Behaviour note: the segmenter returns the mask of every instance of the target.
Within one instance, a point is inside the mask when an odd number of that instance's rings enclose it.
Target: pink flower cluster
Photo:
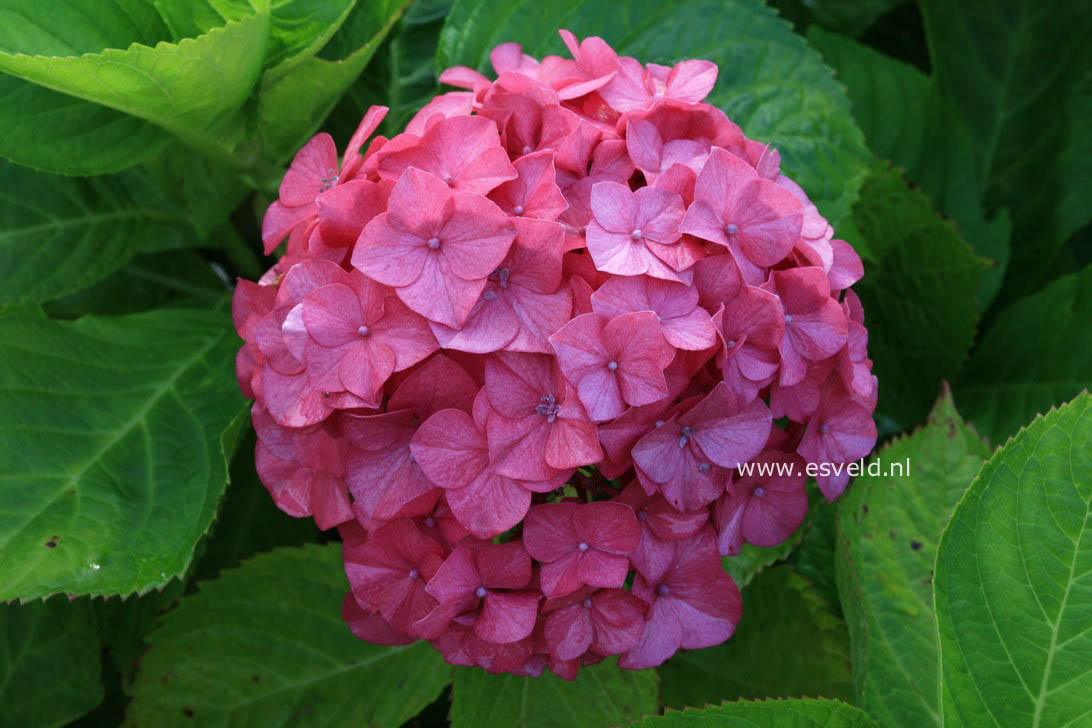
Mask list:
[[[614,654],[625,668],[657,666],[677,651],[724,642],[740,619],[740,593],[721,565],[745,543],[775,546],[801,525],[808,507],[804,463],[854,461],[873,449],[876,392],[860,301],[849,288],[864,272],[859,258],[780,168],[778,152],[747,137],[721,110],[702,102],[716,80],[716,65],[693,59],[669,68],[620,57],[600,38],[577,39],[561,31],[573,58],[532,59],[511,43],[492,51],[496,81],[468,68],[449,68],[440,80],[463,89],[436,97],[394,138],[372,137],[387,109],[371,108],[339,161],[332,138],[320,133],[298,152],[263,223],[267,254],[287,239],[286,253],[258,283],[239,281],[233,315],[244,344],[237,361],[241,389],[252,398],[259,474],[281,510],[340,530],[351,588],[342,613],[357,637],[386,645],[428,639],[450,663],[528,675],[548,668],[563,677]],[[742,477],[736,467],[748,461],[795,466],[793,474]],[[845,475],[817,483],[829,500],[846,485]]]

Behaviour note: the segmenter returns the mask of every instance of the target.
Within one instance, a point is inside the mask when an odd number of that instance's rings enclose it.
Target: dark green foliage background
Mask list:
[[[697,0],[0,0],[0,728],[75,725],[433,726],[1017,726],[1092,725],[1092,441],[1092,269],[1092,13],[1077,0]],[[878,459],[913,462],[909,477],[859,477],[837,505],[815,501],[802,529],[778,549],[750,548],[724,565],[743,588],[745,612],[734,639],[716,648],[681,653],[656,671],[620,672],[611,661],[582,671],[579,679],[501,677],[446,665],[429,646],[379,647],[355,641],[339,618],[345,581],[336,537],[277,511],[256,477],[248,410],[234,382],[230,294],[235,276],[257,278],[271,263],[258,244],[261,218],[294,151],[320,128],[344,144],[370,104],[391,106],[381,132],[394,135],[438,89],[437,70],[456,64],[487,69],[489,48],[516,40],[531,54],[561,53],[558,27],[603,37],[622,53],[660,64],[696,56],[717,62],[721,72],[711,98],[752,137],[777,147],[788,172],[866,262],[860,284],[880,392]]]

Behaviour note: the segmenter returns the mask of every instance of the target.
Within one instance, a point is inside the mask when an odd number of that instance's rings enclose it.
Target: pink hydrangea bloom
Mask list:
[[[262,224],[265,251],[286,251],[257,282],[238,281],[231,315],[243,343],[235,360],[240,389],[253,400],[257,473],[279,508],[340,533],[351,591],[341,608],[349,630],[360,639],[390,646],[425,639],[450,663],[526,677],[550,671],[567,680],[613,654],[624,669],[658,666],[679,649],[696,649],[728,640],[740,618],[739,591],[721,566],[747,543],[769,548],[792,536],[806,519],[809,486],[801,472],[808,463],[843,465],[872,451],[877,391],[863,309],[851,286],[865,273],[861,260],[793,180],[783,174],[776,145],[747,137],[724,112],[704,101],[718,79],[716,65],[699,59],[664,66],[619,56],[606,41],[560,32],[569,55],[535,59],[510,42],[490,53],[496,79],[464,66],[445,70],[440,81],[460,89],[434,97],[392,139],[373,135],[387,109],[369,109],[340,160],[331,137],[320,133],[297,153]],[[815,479],[831,501],[848,485],[844,468]],[[792,473],[742,473],[744,464],[792,466]]]

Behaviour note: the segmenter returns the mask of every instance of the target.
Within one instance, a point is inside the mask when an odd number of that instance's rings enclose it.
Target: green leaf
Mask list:
[[[799,15],[826,28],[855,37],[860,35],[879,18],[905,2],[905,0],[796,0],[796,2],[775,2],[771,4],[780,9],[787,4]]]
[[[117,670],[120,683],[125,691],[129,690],[143,655],[147,648],[145,637],[182,594],[184,587],[182,579],[172,579],[166,586],[142,594],[96,600],[94,606],[99,626],[99,638]]]
[[[50,89],[142,118],[174,133],[189,144],[226,157],[225,149],[237,142],[243,128],[239,112],[260,74],[269,23],[268,6],[195,39],[187,38],[176,44],[164,41],[166,28],[149,4],[138,0],[98,2],[75,0],[70,3],[22,3],[12,32],[0,32],[0,70]],[[141,22],[122,23],[122,18],[132,14]]]
[[[867,466],[880,474],[857,477],[839,504],[836,570],[839,590],[852,644],[856,703],[882,725],[909,728],[939,725],[938,649],[932,599],[932,571],[939,537],[955,506],[991,450],[956,411],[950,392],[945,386],[925,425],[910,435],[892,441],[869,460]]]
[[[408,0],[380,0],[359,3],[323,51],[323,57],[310,57],[303,59],[290,70],[282,73],[275,68],[263,75],[259,109],[259,130],[264,145],[270,157],[280,160],[290,157],[318,127],[334,107],[340,97],[364,69],[408,3]]]
[[[810,582],[814,591],[831,605],[832,612],[841,618],[842,613],[837,591],[835,569],[836,527],[837,504],[828,503],[817,487],[809,488],[809,495],[812,500],[812,518],[804,533],[800,544],[793,551],[788,561],[798,573]]]
[[[616,660],[612,658],[593,666],[581,668],[576,680],[567,682],[548,672],[538,677],[522,677],[508,674],[493,675],[477,668],[455,668],[450,718],[452,728],[476,728],[480,726],[503,726],[513,728],[602,728],[626,724],[630,721],[658,711],[656,671],[651,669],[638,671],[623,670],[617,667]]]
[[[1092,384],[1092,329],[1088,326],[1092,316],[1092,264],[1078,272],[1060,278],[1039,292],[1015,301],[997,317],[982,338],[956,386],[962,410],[992,442],[1003,442],[1036,414],[1068,399]]]
[[[1086,149],[1092,135],[1086,120],[1063,112],[1071,101],[1074,87],[1092,62],[1092,50],[1085,40],[1092,27],[1092,17],[1080,4],[1061,0],[1016,0],[1002,4],[960,0],[923,0],[921,5],[936,81],[969,129],[976,153],[976,173],[986,193],[987,210],[1007,206],[1013,219],[1013,256],[1005,284],[1015,296],[1033,291],[1072,230],[1059,225],[1058,202],[1070,185],[1087,184],[1078,178],[1063,179],[1059,162],[1060,150],[1079,136]]]
[[[1010,224],[1005,209],[990,221],[986,219],[981,201],[984,194],[975,166],[968,161],[974,158],[975,148],[971,135],[952,104],[944,100],[932,80],[916,68],[847,38],[812,27],[808,32],[808,40],[817,47],[847,87],[855,116],[873,153],[905,169],[908,178],[920,186],[940,211],[950,216],[977,254],[995,262],[980,274],[979,308],[984,310],[999,290],[1010,254]]]
[[[1086,391],[1071,402],[1036,419],[993,455],[978,474],[945,530],[937,553],[935,601],[940,639],[944,725],[1063,726],[1087,725],[1092,718],[1088,689],[1092,647],[1089,613],[1092,602],[1092,399]]]
[[[43,307],[50,318],[77,318],[83,315],[119,315],[135,313],[161,307],[209,309],[221,304],[229,290],[224,280],[217,275],[210,263],[197,252],[184,250],[136,256],[122,268],[96,284],[78,293],[47,303]]]
[[[269,38],[264,61],[265,67],[280,66],[286,70],[295,62],[318,51],[335,32],[358,0],[279,0],[272,5]],[[155,5],[177,40],[206,33],[231,21],[239,21],[255,12],[250,0],[155,0]]]
[[[226,314],[193,310],[164,310],[116,318],[85,317],[74,322],[52,322],[30,305],[10,305],[0,310],[0,437],[5,443],[0,459],[0,600],[27,599],[56,593],[104,595],[147,591],[183,573],[191,560],[194,546],[210,524],[227,477],[220,441],[221,433],[239,410],[242,402],[232,375],[237,340]]]
[[[87,599],[71,602],[63,598],[55,598],[44,602],[0,605],[0,703],[5,707],[0,714],[0,726],[7,728],[63,725],[94,708],[102,699],[100,651],[91,605]]]
[[[269,727],[305,724],[315,726],[352,725],[399,726],[434,700],[450,680],[450,672],[439,653],[423,641],[407,647],[376,646],[356,639],[340,617],[340,605],[348,590],[339,544],[278,549],[259,556],[215,580],[202,582],[196,594],[183,598],[179,606],[164,617],[162,626],[147,637],[152,646],[142,660],[126,725],[251,725]]]
[[[849,700],[853,694],[849,642],[845,624],[831,612],[830,605],[813,591],[809,582],[787,565],[780,565],[762,572],[743,592],[743,615],[733,637],[724,644],[706,649],[681,652],[660,667],[662,702],[669,707],[700,706],[744,698],[818,695]]]
[[[566,0],[548,4],[535,0],[458,0],[449,16],[437,50],[440,67],[462,64],[485,69],[490,48],[503,41],[518,41],[532,55],[564,52],[556,31],[560,24],[580,36],[600,35],[620,53],[637,57],[643,62],[672,63],[685,58],[704,58],[719,64],[718,84],[707,100],[720,107],[753,138],[774,145],[781,154],[783,170],[806,190],[809,196],[835,227],[849,212],[867,170],[868,154],[860,131],[854,123],[845,91],[812,48],[770,9],[755,0],[726,3],[715,0],[688,2],[681,0]]]
[[[0,258],[6,262],[0,277],[0,304],[22,298],[46,302],[86,289],[124,266],[137,253],[154,241],[158,247],[191,245],[194,241],[183,216],[150,188],[147,178],[133,171],[120,176],[85,179],[67,178],[41,173],[0,161]]]
[[[630,728],[869,728],[875,726],[874,721],[863,712],[841,701],[824,699],[804,698],[794,699],[754,701],[744,701],[703,708],[688,708],[682,711],[669,710],[662,716],[647,718],[639,723],[632,724]]]
[[[171,137],[163,130],[141,119],[10,76],[0,74],[0,127],[5,131],[0,137],[0,156],[43,171],[60,174],[91,175],[116,172],[146,160],[162,151],[171,141]]]
[[[908,186],[895,169],[877,169],[861,189],[861,201],[854,207],[854,221],[875,257],[875,264],[865,262],[865,277],[854,287],[863,302],[869,334],[869,353],[875,363],[874,371],[880,382],[877,414],[892,418],[898,426],[905,427],[920,421],[929,409],[931,393],[938,391],[942,379],[953,379],[963,363],[973,339],[978,316],[975,295],[977,280],[986,262],[974,255],[952,225],[937,214],[923,193]]]

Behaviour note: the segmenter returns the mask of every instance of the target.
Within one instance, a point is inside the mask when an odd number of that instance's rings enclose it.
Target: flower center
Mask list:
[[[656,593],[660,596],[668,596],[670,593],[670,588],[665,584],[660,584],[656,589]]]
[[[640,229],[636,229],[632,231],[631,236],[632,239],[637,240],[641,239],[644,235]]]
[[[692,428],[689,426],[683,426],[681,429],[681,434],[679,442],[679,447],[685,447],[692,435]]]
[[[358,328],[358,335],[362,337],[366,337],[370,334],[370,330],[368,326],[363,325]]]
[[[419,579],[419,571],[415,568],[411,568],[408,573],[409,579],[414,580]]]
[[[735,223],[730,223],[725,226],[725,232],[730,235],[736,234],[739,228]]]
[[[545,417],[548,423],[554,422],[560,410],[560,406],[556,401],[555,395],[550,394],[540,396],[540,403],[536,406],[535,410],[538,415]]]
[[[453,177],[449,174],[444,174],[443,181],[449,186],[454,186],[454,181]]]
[[[427,240],[427,245],[430,250],[437,250],[440,246],[440,241],[438,237],[433,237]]]
[[[338,178],[337,170],[330,168],[325,176],[321,178],[322,186],[322,190],[325,191],[336,185]]]
[[[649,517],[649,515],[647,511],[642,511],[637,514],[637,516],[639,521],[646,521]]]
[[[523,215],[525,211],[524,205],[516,205],[513,210],[514,214],[518,216]]]
[[[434,517],[429,516],[424,519],[424,523],[427,528],[433,528],[436,524]]]
[[[698,464],[699,471],[703,473],[709,472],[711,469],[711,464],[704,462]]]
[[[580,542],[577,547],[579,551],[584,552],[585,552],[589,549],[589,545],[585,542]]]
[[[829,424],[825,423],[823,423],[820,427],[820,432],[823,436],[824,435],[828,434],[830,428]]]
[[[619,365],[616,360],[610,360],[607,365],[608,370],[612,372],[616,371]]]
[[[728,340],[726,343],[726,348],[730,349],[734,347],[736,342],[733,340]]]
[[[525,145],[522,150],[522,154],[528,154],[532,152],[534,150],[529,146]]]
[[[484,586],[480,586],[476,589],[475,593],[478,598],[484,598],[488,592]]]
[[[785,316],[785,323],[787,324],[791,324],[793,319],[793,315],[787,314]]]
[[[582,606],[586,609],[590,609],[592,604],[591,599],[589,598],[585,598],[582,603]]]
[[[762,498],[766,493],[764,487],[760,486],[753,489],[753,495],[758,498]]]
[[[488,290],[482,293],[482,297],[484,300],[489,301],[495,300],[497,297],[497,293],[492,290]]]

